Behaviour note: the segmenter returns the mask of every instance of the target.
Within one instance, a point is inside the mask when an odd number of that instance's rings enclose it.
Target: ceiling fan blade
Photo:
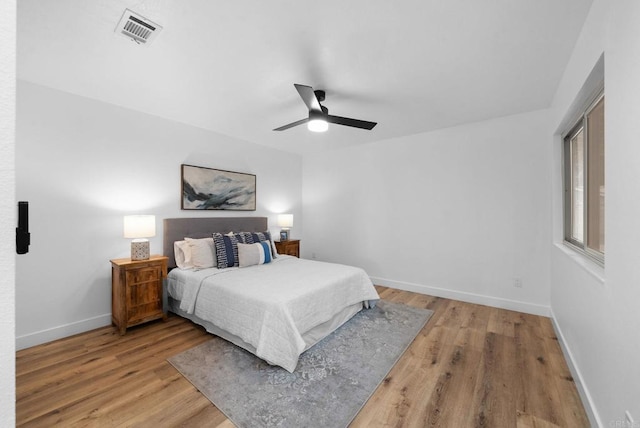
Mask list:
[[[364,129],[370,130],[374,128],[377,124],[376,122],[372,122],[343,117],[330,115],[326,115],[327,122],[342,125]]]
[[[282,126],[278,128],[273,129],[273,131],[282,131],[308,122],[309,119],[308,118],[304,118],[295,122]]]
[[[304,102],[307,106],[310,111],[322,111],[320,104],[316,96],[312,87],[298,84],[294,84],[294,85],[301,97]]]

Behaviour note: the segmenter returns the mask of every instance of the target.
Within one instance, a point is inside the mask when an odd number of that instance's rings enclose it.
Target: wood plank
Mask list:
[[[544,345],[543,351],[550,366],[550,375],[553,376],[558,393],[563,403],[562,408],[564,412],[564,420],[568,427],[574,427],[578,428],[582,427],[589,426],[589,421],[583,410],[575,382],[567,365],[550,320],[544,318],[539,320],[542,334],[544,335],[543,345]]]
[[[516,387],[517,371],[515,363],[516,345],[512,337],[500,335],[493,333],[487,333],[480,366],[480,371],[474,393],[474,401],[472,407],[474,411],[473,421],[476,426],[516,426],[517,421],[516,406],[516,400],[512,393]]]
[[[474,391],[477,380],[481,358],[481,353],[474,349],[454,346],[449,347],[450,351],[447,362],[440,372],[440,376],[424,412],[425,416],[422,420],[422,426],[453,426],[457,427],[472,426],[470,417],[474,414],[467,409],[468,404],[461,408],[462,403],[472,403]]]
[[[485,338],[487,334],[487,327],[490,315],[490,309],[484,306],[469,304],[462,304],[462,321],[455,339],[454,340],[454,345],[465,347],[470,347],[479,351],[483,350],[485,346]]]
[[[515,321],[516,316],[517,318],[517,313],[510,311],[498,309],[491,311],[487,328],[487,332],[492,333],[514,337],[515,333],[514,329]]]
[[[532,315],[523,315],[521,323],[517,323],[514,328],[516,343],[516,359],[519,364],[518,371],[520,383],[519,387],[520,399],[517,405],[517,410],[524,414],[528,414],[555,425],[564,426],[568,425],[564,419],[564,412],[553,374],[553,368],[549,363],[549,356],[546,352],[539,324],[539,318]]]

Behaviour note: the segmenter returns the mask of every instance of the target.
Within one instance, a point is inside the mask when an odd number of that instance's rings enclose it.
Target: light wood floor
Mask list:
[[[390,426],[399,427],[589,427],[588,421],[549,319],[525,314],[385,288],[377,287],[382,299],[434,310],[433,316],[352,423],[352,427]],[[199,344],[211,338],[204,330],[177,316],[170,316],[167,322],[158,321],[130,329],[125,336],[119,336],[114,327],[107,327],[17,352],[17,426],[156,426],[233,427],[224,415],[203,396],[167,362],[167,358]]]

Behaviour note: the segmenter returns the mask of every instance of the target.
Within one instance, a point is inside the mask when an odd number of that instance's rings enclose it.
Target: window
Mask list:
[[[605,102],[603,92],[595,100],[584,112],[564,139],[564,237],[565,241],[598,262],[604,265],[605,239],[604,222],[605,218],[604,133],[604,110]]]

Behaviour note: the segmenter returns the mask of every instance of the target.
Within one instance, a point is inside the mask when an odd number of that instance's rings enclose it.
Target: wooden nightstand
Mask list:
[[[152,255],[149,260],[133,261],[129,258],[111,260],[112,268],[112,322],[119,330],[120,335],[124,335],[128,327],[160,318],[166,319],[166,315],[163,310],[163,278],[166,278],[168,258],[164,256]]]
[[[286,241],[275,241],[276,249],[278,254],[282,254],[294,256],[300,258],[300,240],[288,240]]]

